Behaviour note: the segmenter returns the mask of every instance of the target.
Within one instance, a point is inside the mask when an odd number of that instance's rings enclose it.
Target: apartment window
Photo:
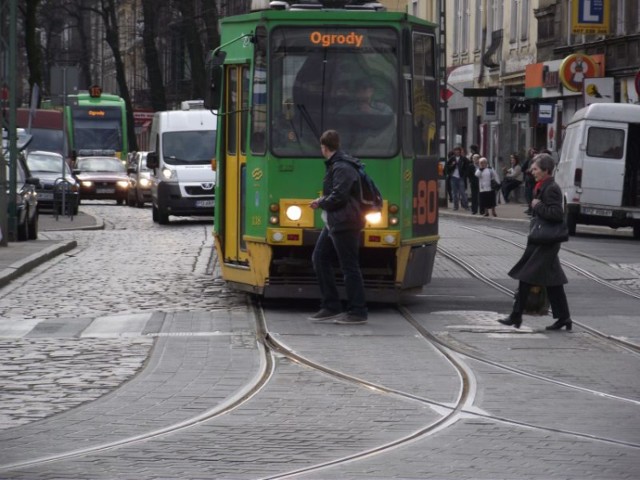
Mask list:
[[[462,0],[462,17],[461,15],[462,25],[461,27],[462,31],[462,40],[461,42],[462,52],[469,52],[469,34],[470,24],[469,0]]]
[[[511,20],[509,30],[509,40],[511,44],[515,43],[517,39],[518,29],[518,12],[519,0],[511,0]]]
[[[617,0],[616,21],[615,31],[617,35],[624,35],[625,31],[625,0]]]
[[[453,37],[453,54],[457,56],[460,52],[460,21],[459,17],[460,13],[460,6],[461,0],[455,0],[454,8]]]
[[[531,15],[530,10],[529,0],[520,0],[520,40],[524,42],[528,40],[529,27]]]
[[[418,16],[418,0],[412,0],[412,13],[414,16]]]
[[[476,0],[476,9],[474,33],[475,33],[475,50],[480,51],[482,47],[482,19],[483,9],[481,1]]]

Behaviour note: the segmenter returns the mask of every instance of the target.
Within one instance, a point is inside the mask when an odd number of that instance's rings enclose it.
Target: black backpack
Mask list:
[[[358,164],[348,161],[347,162],[358,171],[360,197],[359,199],[360,207],[363,214],[367,214],[373,212],[378,212],[382,210],[383,202],[382,194],[371,177],[366,173],[364,164]]]

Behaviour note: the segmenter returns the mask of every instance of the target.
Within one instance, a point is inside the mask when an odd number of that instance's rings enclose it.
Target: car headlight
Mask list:
[[[366,221],[371,225],[379,224],[382,220],[382,216],[381,212],[371,212],[365,215],[365,217]]]
[[[285,213],[287,217],[290,221],[297,221],[301,218],[302,214],[302,210],[299,206],[295,205],[292,205],[287,208]]]
[[[162,171],[162,175],[165,180],[175,180],[176,176],[175,171],[171,169],[167,168],[163,168]]]
[[[93,182],[91,181],[82,181],[81,183],[83,187],[87,187],[88,188],[93,186]]]
[[[121,180],[116,182],[117,187],[122,188],[128,188],[129,184],[129,181],[127,180]]]
[[[151,183],[150,179],[146,178],[141,178],[139,181],[140,186],[143,187],[148,187],[152,184]]]

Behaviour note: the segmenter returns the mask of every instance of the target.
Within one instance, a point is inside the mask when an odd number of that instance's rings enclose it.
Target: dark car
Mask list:
[[[121,160],[116,157],[102,156],[93,156],[91,157],[78,157],[76,161],[74,172],[80,184],[80,199],[97,199],[101,200],[106,199],[116,200],[117,204],[122,204],[127,200],[129,184],[129,179],[125,168]]]
[[[26,162],[31,173],[39,179],[40,186],[36,189],[38,196],[38,204],[39,208],[53,209],[55,207],[59,213],[63,213],[62,208],[63,193],[64,199],[65,210],[77,216],[79,205],[79,183],[76,179],[67,163],[61,155],[55,152],[39,151],[32,151],[27,154]],[[64,178],[62,173],[64,167]]]
[[[127,170],[130,181],[128,196],[128,202],[129,206],[143,207],[145,202],[151,202],[151,171],[146,165],[147,151],[136,152]]]
[[[16,167],[16,186],[17,198],[16,207],[17,229],[17,240],[20,241],[31,239],[35,240],[38,236],[38,202],[37,198],[36,187],[39,183],[38,178],[32,177],[22,154],[17,157]],[[11,178],[9,166],[7,163],[6,170],[7,179]],[[7,184],[7,197],[9,194],[9,188]]]

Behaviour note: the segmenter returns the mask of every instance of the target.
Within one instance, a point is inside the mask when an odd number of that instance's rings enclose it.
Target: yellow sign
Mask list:
[[[573,0],[571,21],[572,33],[577,34],[609,34],[609,24],[610,0]]]
[[[330,34],[322,33],[318,31],[313,31],[309,37],[311,43],[325,47],[328,47],[336,45],[343,45],[354,46],[359,48],[362,46],[364,35],[353,32],[346,34]]]

